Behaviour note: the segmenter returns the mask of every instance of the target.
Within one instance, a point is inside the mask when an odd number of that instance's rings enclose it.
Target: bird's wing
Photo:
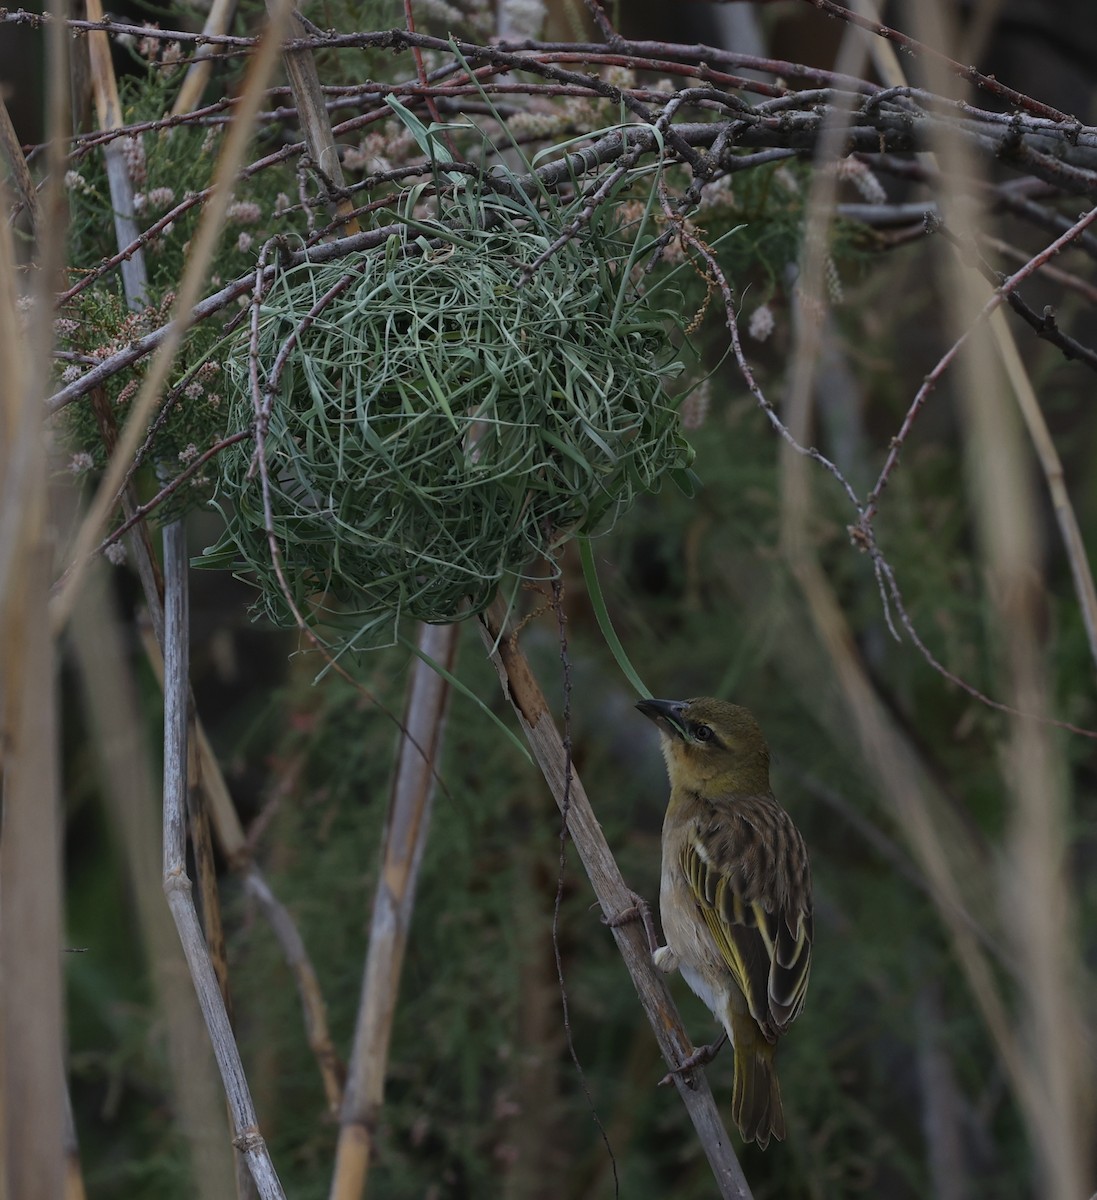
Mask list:
[[[804,1003],[809,977],[813,924],[806,854],[799,834],[786,814],[777,808],[759,823],[744,815],[722,813],[718,820],[697,822],[695,836],[686,840],[682,853],[682,867],[703,917],[754,1018],[771,1041],[799,1015]]]

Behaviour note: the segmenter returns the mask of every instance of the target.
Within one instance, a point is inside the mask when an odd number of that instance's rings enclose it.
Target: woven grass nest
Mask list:
[[[490,229],[456,223],[452,214],[411,252],[393,238],[386,252],[326,265],[304,264],[277,275],[262,305],[258,346],[262,384],[291,332],[342,277],[353,277],[300,334],[286,364],[271,410],[265,450],[272,490],[273,525],[294,599],[313,621],[342,627],[344,644],[365,645],[390,640],[398,616],[448,623],[484,609],[500,586],[571,535],[606,530],[642,491],[655,489],[666,472],[685,470],[692,456],[663,383],[673,360],[664,314],[654,313],[628,284],[629,244],[590,232],[566,244],[519,287],[522,270],[550,245],[551,231],[503,221]],[[223,454],[218,503],[227,519],[227,537],[206,561],[231,553],[233,564],[255,574],[266,614],[284,624],[290,616],[272,568],[253,444],[244,441]],[[255,421],[244,340],[225,364],[233,389],[230,429],[246,429]]]

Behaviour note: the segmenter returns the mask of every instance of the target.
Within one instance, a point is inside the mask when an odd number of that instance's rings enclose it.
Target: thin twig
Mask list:
[[[1078,361],[1092,370],[1097,370],[1097,350],[1084,345],[1065,333],[1059,328],[1054,312],[1048,308],[1040,315],[1030,307],[1017,290],[1008,292],[1006,298],[1010,306],[1039,336],[1057,347],[1067,359]],[[930,227],[932,232],[939,234],[955,247],[964,259],[973,261],[980,272],[993,286],[1000,286],[1006,278],[1002,273],[995,271],[983,257],[977,245],[963,242],[940,218],[935,218]],[[1026,254],[1022,260],[1026,266],[1031,260]],[[1040,268],[1048,267],[1045,262],[1040,264]]]
[[[829,16],[838,18],[886,39],[910,55],[932,59],[946,68],[949,72],[983,91],[1036,116],[1060,123],[1069,128],[1081,128],[1078,119],[1030,97],[1003,84],[992,76],[987,76],[973,67],[959,63],[941,52],[881,23],[860,15],[830,0],[803,0],[808,4]]]
[[[870,525],[877,511],[880,497],[898,463],[900,453],[911,430],[932,390],[972,335],[1006,299],[1010,292],[1084,232],[1097,218],[1097,206],[1084,214],[1066,231],[1011,275],[1002,281],[974,319],[939,360],[916,392],[898,432],[891,442],[887,457],[876,482],[868,496],[858,526],[864,530]]]

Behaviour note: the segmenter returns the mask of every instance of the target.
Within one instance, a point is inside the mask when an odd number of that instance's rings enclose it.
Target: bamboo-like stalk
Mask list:
[[[500,598],[480,618],[482,635],[500,679],[537,762],[562,812],[566,812],[569,832],[606,919],[611,921],[635,907],[635,898],[622,877],[579,778],[572,767],[569,778],[565,773],[566,751],[544,695],[515,634],[506,633],[507,606]],[[663,977],[653,966],[647,938],[640,921],[611,925],[611,930],[667,1064],[675,1070],[693,1048]],[[699,1072],[688,1075],[676,1074],[672,1077],[696,1130],[723,1200],[750,1198],[751,1192],[730,1142],[704,1074]]]
[[[88,67],[99,127],[103,131],[120,128],[124,124],[107,33],[96,31],[89,34],[87,40]],[[125,159],[122,139],[107,142],[104,152],[117,243],[120,250],[132,244],[138,235],[134,214],[133,187]],[[129,538],[128,545],[145,593],[160,595],[161,585],[147,528],[142,523]],[[129,310],[141,311],[148,303],[147,271],[143,249],[139,247],[121,265],[123,288]],[[114,454],[118,433],[114,414],[100,389],[91,396],[108,457]],[[127,520],[133,515],[137,503],[132,484],[124,489],[121,501]],[[103,20],[101,0],[88,0],[87,11],[90,20]],[[162,621],[161,605],[151,608],[155,621]]]
[[[104,131],[120,128],[124,123],[107,33],[95,30],[87,36],[91,78],[99,128]],[[113,139],[103,147],[113,211],[117,244],[120,249],[132,244],[139,237],[133,207],[133,191],[125,159],[123,139]],[[136,311],[148,304],[147,279],[144,255],[139,252],[121,262],[121,271],[128,306]],[[102,21],[104,16],[101,0],[86,0],[87,17],[91,21]]]
[[[218,983],[228,1012],[232,1012],[224,934],[208,818],[202,801],[201,776],[192,738],[187,798],[203,926]],[[89,72],[99,127],[105,131],[118,128],[124,123],[107,34],[94,30],[88,37]],[[121,140],[111,140],[104,148],[118,249],[122,249],[137,239],[137,228],[133,213],[133,187]],[[162,640],[161,580],[152,554],[147,526],[141,523],[131,533],[129,544],[153,619]],[[138,312],[148,304],[147,279],[144,251],[140,248],[122,263],[122,279],[128,307]],[[101,388],[91,396],[108,456],[115,452],[117,441],[117,422]],[[238,1154],[236,1163],[237,1195],[243,1200],[254,1194],[246,1166]],[[138,505],[132,482],[125,487],[120,500],[127,519],[132,518]],[[102,20],[103,13],[100,0],[86,0],[89,20]]]
[[[233,801],[200,719],[193,713],[191,726],[192,780],[200,785],[203,807],[210,819],[222,852],[235,869],[243,871],[247,887],[257,897],[294,974],[303,1008],[308,1042],[317,1059],[331,1112],[337,1111],[342,1094],[339,1066],[328,1027],[325,1007],[312,963],[288,911],[277,901],[252,859]],[[130,542],[156,639],[145,638],[146,654],[163,687],[163,620],[162,584],[153,559],[146,526],[142,522]],[[98,52],[92,57],[92,80],[101,128],[115,127],[120,121],[116,84],[105,33],[92,32],[90,39]],[[223,942],[208,845],[202,841],[208,822],[194,822],[199,832],[198,854],[203,890],[207,896],[204,911],[219,984],[229,1005],[226,964],[219,950]],[[126,171],[109,174],[114,211],[132,212],[132,184]],[[143,294],[132,289],[130,276],[123,277],[129,307],[137,309],[143,304]],[[114,453],[117,432],[112,422],[104,430],[108,453]],[[228,19],[225,4],[217,0],[209,20]],[[128,516],[134,509],[135,499],[128,487],[121,500]],[[132,258],[142,265],[134,278],[144,281],[143,252],[139,247]],[[184,98],[182,93],[176,104],[177,110]]]
[[[245,1159],[262,1200],[284,1200],[284,1193],[258,1126],[258,1122],[238,1050],[193,901],[192,886],[186,871],[186,825],[185,816],[188,756],[187,751],[190,690],[188,675],[189,645],[189,621],[186,577],[188,564],[183,524],[177,520],[164,528],[165,620],[164,805],[163,876],[164,888],[188,964],[225,1089],[234,1131],[233,1144]]]
[[[384,836],[353,1048],[349,1065],[329,1200],[358,1200],[364,1193],[374,1150],[376,1127],[383,1099],[385,1077],[401,972],[415,899],[418,874],[429,829],[437,761],[441,750],[449,685],[428,663],[417,657],[411,668],[405,711]],[[420,625],[418,641],[420,652],[449,671],[453,667],[458,637],[457,626]]]
[[[216,51],[213,44],[208,42],[198,48],[187,71],[171,111],[172,115],[180,115],[191,111],[198,103],[209,79]],[[205,36],[214,36],[226,33],[231,25],[236,6],[236,0],[213,0],[202,31]]]

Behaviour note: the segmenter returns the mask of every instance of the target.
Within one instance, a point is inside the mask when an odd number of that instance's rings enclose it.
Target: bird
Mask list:
[[[720,699],[704,697],[681,701],[643,699],[635,706],[658,727],[671,787],[662,833],[660,913],[666,944],[653,951],[655,967],[665,972],[679,971],[693,992],[708,1006],[731,1042],[734,1058],[732,1116],[744,1140],[765,1149],[771,1139],[784,1140],[786,1129],[775,1061],[776,1044],[803,1009],[809,979],[813,936],[813,915],[810,867],[804,839],[770,790],[768,745],[756,720],[747,709]],[[712,1058],[724,1037],[714,1047],[704,1046],[676,1069],[680,1073]]]

